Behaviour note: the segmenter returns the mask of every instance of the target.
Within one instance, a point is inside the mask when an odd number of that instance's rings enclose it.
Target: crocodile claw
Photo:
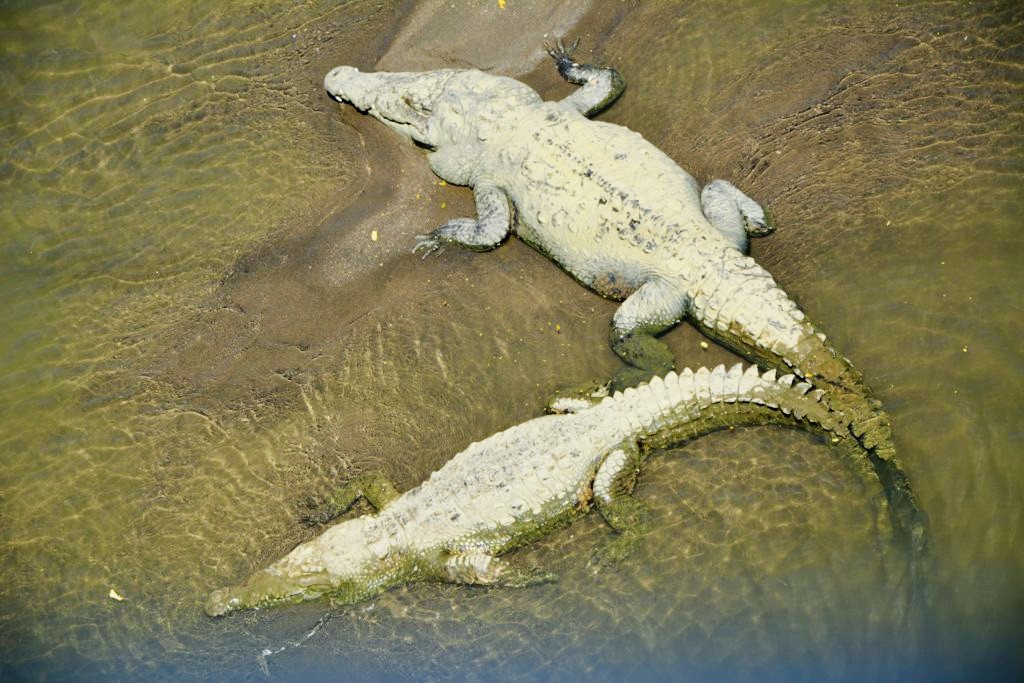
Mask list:
[[[741,201],[737,202],[737,207],[745,229],[748,235],[755,237],[765,236],[775,231],[775,227],[769,211],[765,209],[748,198],[743,197],[748,201]]]
[[[430,254],[443,251],[443,243],[441,239],[432,233],[427,235],[416,235],[416,243],[412,250],[413,254],[418,254],[422,253],[422,259],[426,259]]]
[[[744,228],[748,235],[754,237],[758,237],[770,234],[775,231],[775,226],[771,224],[770,219],[764,212],[759,212],[759,215],[751,215],[741,210],[741,215],[744,224]]]
[[[298,520],[301,525],[308,528],[322,525],[331,521],[337,517],[336,513],[330,506],[311,499],[304,504],[308,511],[299,515]]]
[[[571,54],[579,47],[580,39],[578,36],[570,47],[565,47],[561,38],[556,39],[556,48],[546,47],[546,50],[551,57],[557,61],[563,59],[570,61],[572,61]]]

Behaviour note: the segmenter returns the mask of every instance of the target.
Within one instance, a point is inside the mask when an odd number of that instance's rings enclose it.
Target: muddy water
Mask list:
[[[0,473],[0,671],[5,679],[507,678],[946,678],[1019,676],[1024,515],[1017,405],[1021,397],[1020,309],[1023,16],[1005,6],[759,3],[601,4],[588,14],[541,2],[452,12],[450,4],[308,3],[279,8],[244,2],[227,11],[178,0],[143,9],[98,3],[11,7],[2,12],[1,286]],[[815,437],[767,428],[720,434],[654,457],[638,490],[656,522],[640,551],[617,571],[595,571],[587,562],[608,533],[594,517],[517,554],[559,572],[559,583],[519,592],[418,585],[348,609],[312,604],[212,621],[200,612],[210,588],[239,580],[309,535],[294,521],[302,501],[363,470],[383,469],[407,489],[471,441],[534,415],[551,390],[615,370],[604,336],[614,306],[584,291],[548,262],[514,240],[490,255],[447,252],[424,262],[407,253],[415,234],[472,209],[467,191],[437,183],[416,148],[399,144],[380,125],[334,106],[319,93],[323,72],[340,63],[395,69],[477,65],[520,76],[552,98],[569,92],[535,50],[552,28],[584,35],[583,57],[617,65],[630,87],[604,118],[640,131],[703,179],[726,177],[772,208],[779,230],[753,251],[863,371],[893,415],[901,454],[934,525],[934,607],[918,622],[902,614],[899,560],[874,509],[878,485],[861,479]],[[731,357],[683,326],[666,337],[683,363],[716,363]],[[438,26],[473,28],[464,47],[438,39]]]

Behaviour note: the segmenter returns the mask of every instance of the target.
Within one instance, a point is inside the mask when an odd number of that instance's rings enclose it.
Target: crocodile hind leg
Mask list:
[[[554,574],[536,568],[516,565],[481,550],[470,550],[463,552],[454,553],[445,560],[442,566],[440,575],[444,580],[454,583],[473,585],[514,587],[524,587],[554,581],[556,578]]]
[[[708,220],[715,229],[734,243],[741,252],[746,253],[749,246],[748,237],[756,237],[769,234],[774,230],[763,208],[735,186],[727,181],[718,179],[708,183],[701,192],[700,199],[703,211]]]
[[[548,48],[548,52],[554,60],[559,73],[567,82],[584,86],[571,95],[561,100],[584,115],[589,117],[603,110],[616,100],[625,87],[625,82],[617,70],[611,68],[577,63],[571,56],[573,51],[578,47],[579,38],[567,49],[559,38],[556,48]]]
[[[651,280],[644,284],[624,301],[613,317],[610,340],[613,351],[630,366],[619,372],[610,385],[614,391],[638,384],[655,375],[662,376],[674,368],[674,358],[668,346],[655,337],[682,320],[689,306],[688,296],[680,289],[665,281]]]
[[[339,516],[349,509],[358,499],[363,498],[379,511],[399,496],[398,491],[389,479],[381,473],[367,473],[354,479],[332,495],[322,504],[302,517],[301,522],[308,526],[327,523]]]
[[[453,243],[474,251],[488,251],[498,246],[507,236],[510,228],[511,214],[508,200],[503,190],[493,184],[479,183],[474,188],[474,197],[478,215],[478,219],[466,218],[454,219],[427,235],[419,235],[413,253],[422,253],[424,258],[440,248],[446,243]]]
[[[635,549],[647,524],[648,515],[646,506],[632,496],[642,461],[642,455],[636,443],[627,443],[613,450],[604,460],[598,469],[593,484],[594,501],[601,515],[616,533],[595,555],[592,563],[601,566],[615,565],[622,561]]]

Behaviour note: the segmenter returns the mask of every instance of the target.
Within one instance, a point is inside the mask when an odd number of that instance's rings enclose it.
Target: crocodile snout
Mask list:
[[[238,597],[233,597],[230,588],[222,588],[212,592],[204,605],[205,612],[211,617],[218,617],[223,616],[233,610],[238,606],[239,602]]]
[[[357,68],[350,66],[338,66],[331,70],[326,76],[324,80],[324,85],[325,89],[331,97],[337,101],[342,102],[349,100],[351,97],[346,95],[346,85],[352,80],[352,76],[360,73]]]

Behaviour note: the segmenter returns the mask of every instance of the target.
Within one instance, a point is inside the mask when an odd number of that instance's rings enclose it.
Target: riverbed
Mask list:
[[[0,678],[7,680],[347,680],[1019,679],[1024,591],[1021,294],[1024,127],[1024,14],[1012,3],[783,3],[329,2],[216,4],[171,0],[161,3],[14,3],[2,10],[0,164],[0,321]],[[522,79],[551,100],[570,94],[542,48],[561,36],[582,38],[577,58],[618,68],[628,89],[600,119],[631,127],[703,181],[725,177],[771,210],[777,232],[753,242],[752,253],[862,372],[892,416],[900,457],[932,524],[932,604],[908,616],[898,551],[878,510],[880,491],[813,434],[770,428],[727,431],[652,456],[637,488],[654,521],[637,552],[617,569],[590,562],[609,532],[596,514],[515,554],[558,573],[559,582],[519,591],[416,584],[349,608],[317,602],[209,620],[201,606],[211,589],[238,582],[316,532],[297,523],[304,504],[364,471],[383,470],[405,491],[473,441],[537,415],[556,389],[613,374],[619,362],[607,347],[607,326],[617,304],[597,297],[515,238],[487,255],[449,249],[423,260],[410,253],[416,236],[473,211],[471,192],[433,177],[421,150],[322,93],[323,74],[341,63],[388,71],[476,67]],[[685,323],[664,336],[682,367],[736,361]]]

